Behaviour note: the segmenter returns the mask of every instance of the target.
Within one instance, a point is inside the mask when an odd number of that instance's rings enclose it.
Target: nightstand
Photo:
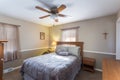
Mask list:
[[[83,70],[85,70],[93,72],[96,70],[94,69],[96,60],[93,58],[83,57],[83,65],[82,66]]]

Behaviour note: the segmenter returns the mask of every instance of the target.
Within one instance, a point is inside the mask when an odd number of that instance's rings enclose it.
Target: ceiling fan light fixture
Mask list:
[[[58,16],[58,14],[51,14],[50,18],[52,19],[56,19]]]

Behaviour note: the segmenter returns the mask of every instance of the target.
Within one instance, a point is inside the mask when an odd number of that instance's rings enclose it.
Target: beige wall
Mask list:
[[[49,31],[48,27],[42,26],[41,25],[30,22],[25,21],[9,17],[1,15],[0,16],[0,22],[8,23],[12,24],[21,25],[21,27],[19,27],[19,32],[20,40],[21,50],[32,49],[39,48],[48,47],[49,39],[49,34],[48,36],[49,32]],[[40,32],[45,32],[46,39],[44,40],[40,40]]]
[[[118,17],[117,21],[120,22],[120,10],[117,15],[117,19]]]
[[[116,37],[115,38],[116,32],[116,16],[114,15],[110,16],[108,16],[94,19],[83,21],[76,22],[63,25],[57,26],[58,27],[53,27],[53,35],[52,33],[53,40],[59,41],[60,40],[61,30],[63,28],[73,27],[80,26],[79,31],[79,41],[83,41],[85,43],[84,48],[84,50],[94,51],[107,52],[115,53]],[[104,38],[103,32],[104,33],[107,32],[108,34],[106,41]]]
[[[120,16],[120,10],[117,15],[118,19]]]

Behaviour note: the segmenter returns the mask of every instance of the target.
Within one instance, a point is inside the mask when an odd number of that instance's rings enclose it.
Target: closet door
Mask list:
[[[0,80],[2,80],[3,74],[3,43],[0,43]]]

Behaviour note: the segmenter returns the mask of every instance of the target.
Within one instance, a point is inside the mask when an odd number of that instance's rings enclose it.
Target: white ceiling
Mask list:
[[[36,9],[35,6],[37,5],[42,7],[46,9],[49,9],[43,4],[42,4],[40,0],[0,0],[0,13],[5,15],[8,16],[9,16],[20,19],[30,21],[41,24],[42,25],[51,26],[49,25],[57,24],[55,25],[60,24],[62,24],[76,21],[89,19],[103,16],[110,15],[116,13],[120,10],[120,0],[41,0],[43,1],[51,6],[53,5],[60,6],[62,4],[64,4],[68,7],[60,13],[63,13],[61,14],[69,15],[69,16],[65,18],[60,18],[59,16],[59,21],[58,23],[54,22],[55,21],[49,18],[50,17],[43,19],[39,19],[39,17],[44,15],[49,14],[42,11]]]

